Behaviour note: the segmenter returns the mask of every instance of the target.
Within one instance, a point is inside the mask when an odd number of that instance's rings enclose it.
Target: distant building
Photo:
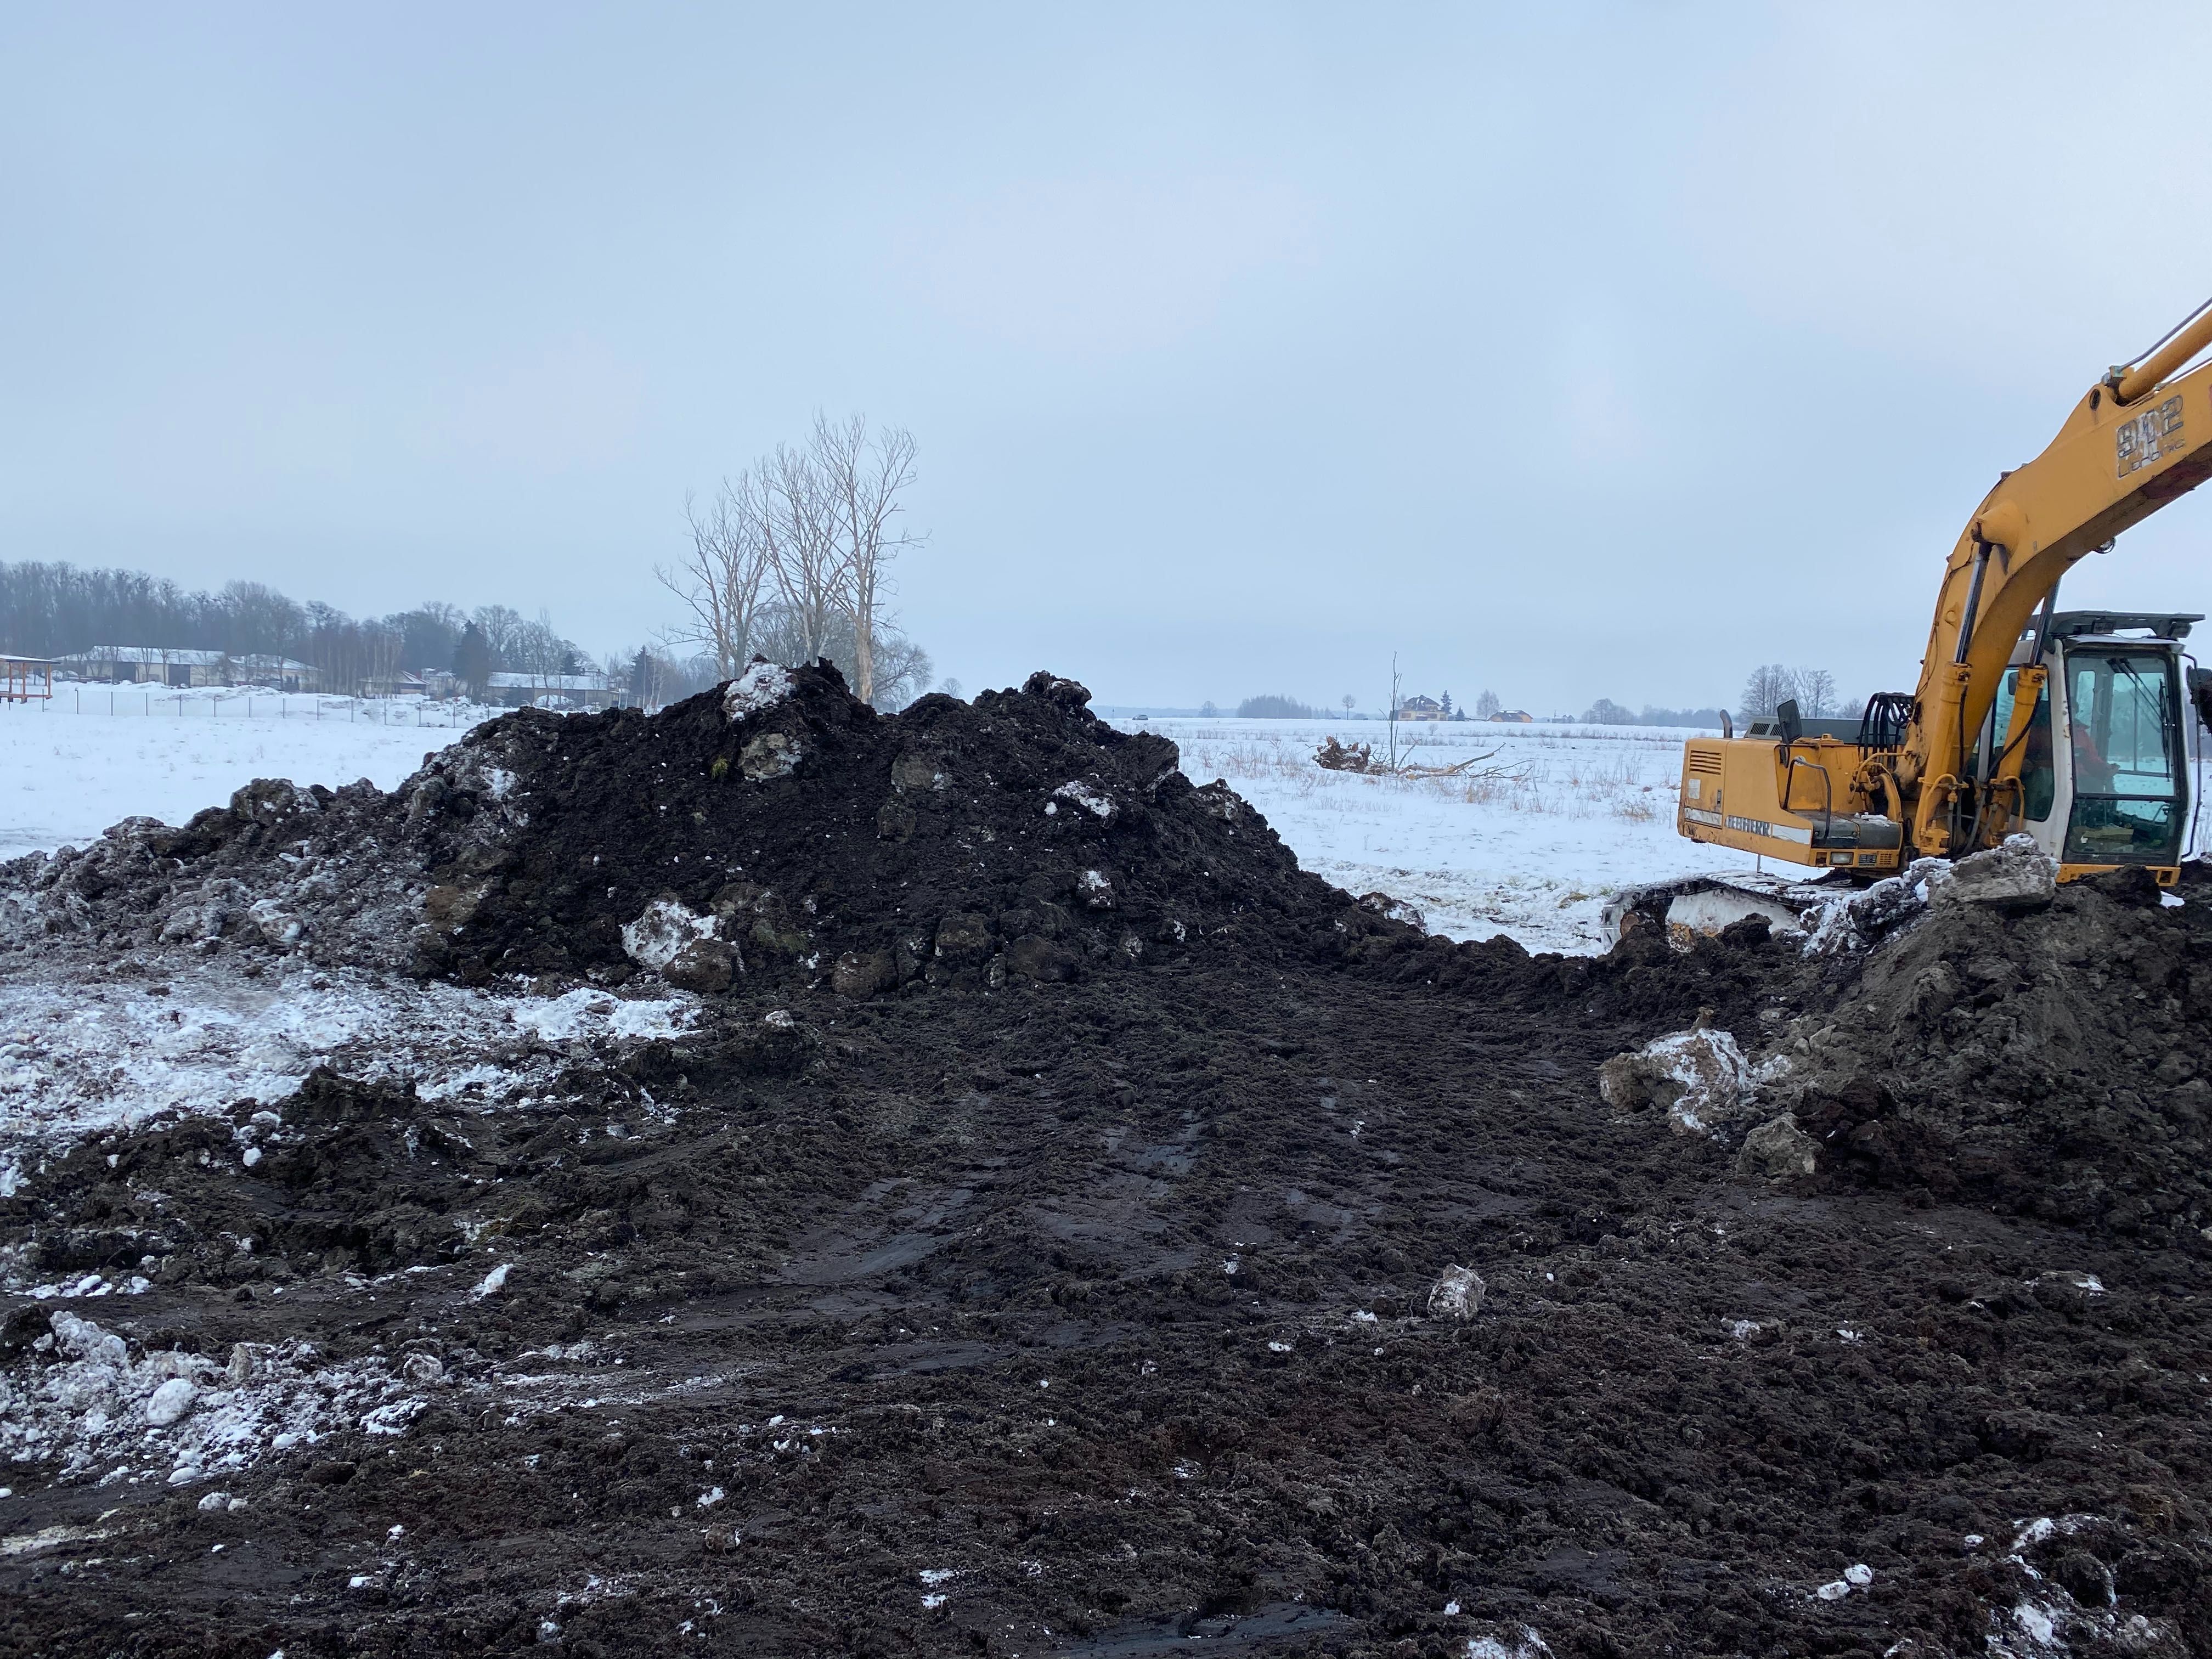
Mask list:
[[[319,690],[320,672],[310,665],[274,654],[232,654],[216,651],[159,647],[101,646],[56,659],[56,666],[81,678],[120,684],[157,684],[176,689],[210,686],[253,685],[289,693]]]
[[[1502,710],[1488,718],[1494,722],[1504,723],[1534,723],[1534,718],[1528,712],[1518,710]]]
[[[555,709],[580,708],[605,708],[617,704],[624,689],[619,682],[603,673],[554,675],[494,672],[488,677],[487,700],[493,704],[508,707],[534,706]]]
[[[371,696],[413,696],[435,700],[458,696],[461,688],[453,674],[443,670],[403,671],[363,682],[363,694]]]
[[[1448,718],[1448,712],[1438,701],[1421,695],[1415,695],[1406,699],[1397,710],[1397,718],[1402,720],[1443,720]]]

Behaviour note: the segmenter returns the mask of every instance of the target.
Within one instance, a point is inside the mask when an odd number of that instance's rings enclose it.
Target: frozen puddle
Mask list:
[[[515,1102],[549,1085],[568,1059],[557,1049],[575,1042],[621,1044],[679,1035],[696,1021],[698,1006],[689,996],[634,1001],[586,988],[554,997],[499,997],[451,987],[301,966],[254,980],[225,968],[191,963],[131,979],[89,974],[0,981],[0,1145],[68,1139],[140,1123],[164,1111],[211,1112],[248,1100],[267,1104],[289,1097],[321,1064],[366,1082],[414,1085],[422,1097],[490,1105]],[[0,1195],[13,1188],[18,1162],[0,1152]]]

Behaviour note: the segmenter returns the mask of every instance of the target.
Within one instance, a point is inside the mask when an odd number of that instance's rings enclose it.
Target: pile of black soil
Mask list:
[[[1772,1045],[1788,1070],[1766,1092],[1825,1146],[1824,1183],[1878,1186],[1932,1200],[1971,1203],[2186,1248],[2212,1214],[2212,1166],[2204,1155],[2212,1113],[2212,968],[2197,917],[2167,906],[2147,872],[2134,869],[2057,890],[2050,903],[2017,908],[1956,902],[1927,923],[1902,929],[1887,948],[1850,957]]]
[[[930,982],[1055,981],[1213,950],[1246,957],[1335,961],[1407,928],[1301,872],[1267,825],[1224,784],[1194,787],[1166,739],[1123,733],[1090,714],[1084,688],[1040,672],[1023,690],[923,698],[894,720],[877,716],[827,664],[793,671],[757,665],[750,678],[650,715],[629,708],[568,718],[528,709],[477,728],[388,796],[365,784],[332,791],[259,782],[179,830],[131,819],[90,848],[17,861],[12,942],[27,951],[77,935],[111,949],[160,945],[302,955],[317,963],[374,965],[474,983],[548,975],[622,986],[643,971],[699,992],[827,984],[859,997]]]
[[[2212,1075],[2212,885],[2192,866],[2179,908],[2083,886],[2035,908],[1932,904],[1860,949],[1820,957],[1751,928],[1682,951],[1646,933],[1594,960],[1434,939],[1304,875],[1249,806],[1176,775],[1171,747],[1094,722],[1065,681],[879,718],[816,672],[653,716],[509,717],[388,795],[261,790],[180,831],[137,824],[82,856],[15,866],[17,908],[52,951],[194,951],[250,969],[273,951],[481,981],[692,987],[706,1012],[684,1037],[574,1060],[541,1097],[483,1112],[323,1072],[273,1111],[159,1121],[29,1164],[0,1206],[0,1239],[25,1278],[143,1273],[141,1295],[6,1300],[4,1377],[61,1443],[89,1412],[137,1411],[153,1375],[199,1376],[203,1413],[252,1392],[258,1354],[392,1380],[386,1406],[174,1486],[156,1426],[110,1470],[44,1454],[0,1471],[0,1643],[40,1654],[818,1653],[1540,1655],[2212,1653],[2205,1084]],[[1600,1099],[1601,1064],[1704,1015],[1762,1073],[1741,1114],[1700,1134]],[[1807,1161],[1746,1162],[1752,1134],[1789,1115]]]

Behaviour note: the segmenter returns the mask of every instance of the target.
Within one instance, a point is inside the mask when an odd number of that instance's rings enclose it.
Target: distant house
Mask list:
[[[320,672],[309,665],[275,654],[232,654],[216,651],[159,647],[100,646],[55,659],[57,667],[87,679],[120,684],[156,684],[179,690],[205,686],[254,685],[291,693],[319,689]]]
[[[363,694],[373,696],[414,696],[437,700],[458,695],[459,688],[455,677],[447,671],[435,669],[418,672],[403,670],[388,676],[374,678],[363,683]]]
[[[1533,716],[1525,711],[1516,710],[1502,710],[1489,717],[1493,722],[1506,723],[1534,723]]]
[[[556,675],[495,672],[488,677],[487,699],[494,704],[509,707],[534,706],[556,709],[583,708],[597,709],[615,706],[624,689],[619,682],[602,673]]]
[[[1397,710],[1397,718],[1402,720],[1443,720],[1448,719],[1448,712],[1442,703],[1434,699],[1418,694],[1406,699]]]

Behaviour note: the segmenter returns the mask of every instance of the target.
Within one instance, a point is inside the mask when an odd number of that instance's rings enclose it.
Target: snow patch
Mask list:
[[[650,902],[638,918],[620,929],[624,951],[637,964],[657,971],[666,969],[687,946],[696,941],[713,938],[720,923],[714,915],[697,915],[673,898],[662,897]]]
[[[697,1006],[682,999],[623,999],[601,991],[580,988],[551,999],[531,998],[519,1000],[509,1008],[509,1018],[517,1027],[549,1043],[599,1035],[619,1038],[663,1039],[681,1034],[697,1016]]]
[[[485,996],[453,986],[343,969],[295,969],[249,979],[222,963],[165,964],[166,996],[149,997],[143,983],[93,971],[0,980],[0,1142],[10,1143],[0,1164],[0,1195],[12,1195],[34,1158],[21,1143],[64,1141],[112,1127],[131,1128],[167,1110],[196,1114],[225,1111],[243,1099],[272,1105],[294,1093],[319,1064],[374,1085],[413,1085],[423,1101],[461,1099],[483,1106],[550,1085],[568,1060],[544,1048],[551,1042],[601,1039],[620,1043],[678,1035],[698,1017],[690,999],[630,1001],[586,990],[555,998]]]
[[[2041,1645],[2049,1646],[2054,1644],[2055,1622],[2050,1613],[2029,1601],[2022,1601],[2013,1609],[2013,1620],[2030,1638]]]
[[[1055,799],[1066,801],[1091,813],[1103,821],[1110,821],[1116,813],[1116,804],[1108,796],[1080,781],[1072,781],[1060,786],[1051,793]]]
[[[1467,1659],[1553,1659],[1553,1651],[1533,1626],[1522,1625],[1516,1632],[1504,1635],[1487,1635],[1469,1638],[1465,1650]]]
[[[152,1426],[161,1427],[174,1424],[187,1413],[198,1396],[198,1389],[189,1378],[177,1376],[162,1382],[147,1401],[144,1409],[145,1420]]]
[[[46,1353],[33,1352],[0,1375],[0,1459],[57,1465],[61,1481],[159,1480],[175,1486],[251,1468],[270,1453],[331,1432],[390,1409],[405,1387],[377,1356],[341,1365],[325,1365],[309,1344],[236,1345],[227,1365],[204,1355],[157,1351],[133,1359],[123,1336],[59,1309],[49,1317],[54,1346]],[[381,1431],[399,1433],[403,1421]]]
[[[728,683],[724,693],[725,715],[732,721],[743,720],[784,701],[792,695],[793,679],[788,669],[757,659],[741,675]]]

